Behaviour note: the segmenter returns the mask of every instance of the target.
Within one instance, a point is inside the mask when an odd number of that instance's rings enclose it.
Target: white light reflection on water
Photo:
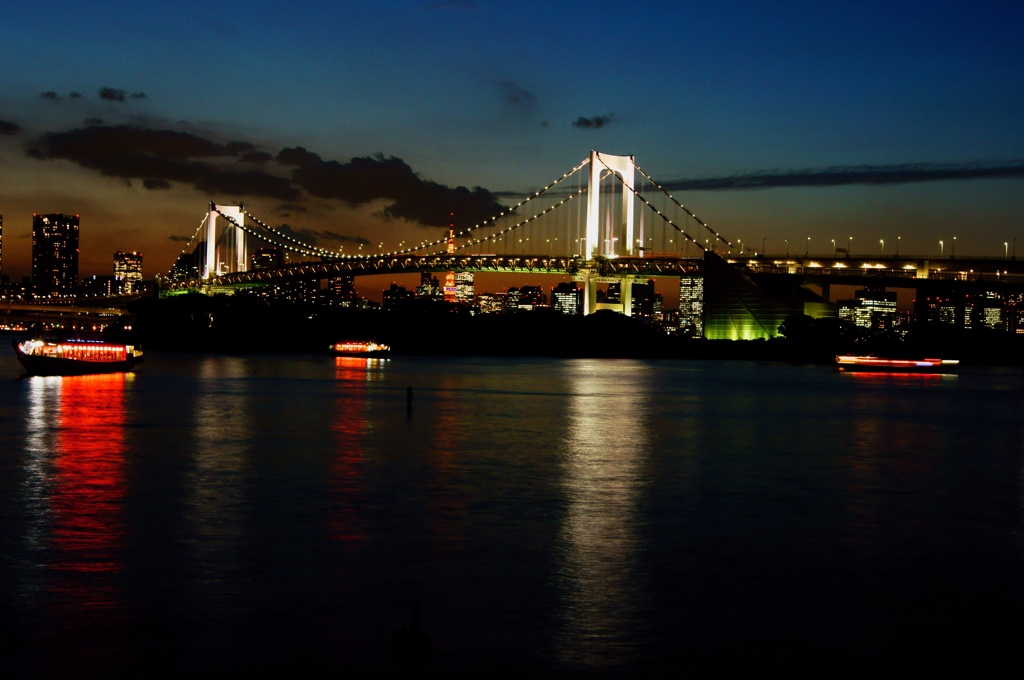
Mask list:
[[[45,579],[44,566],[52,512],[49,500],[49,490],[48,471],[53,453],[54,433],[60,406],[61,377],[33,377],[25,379],[28,383],[28,408],[25,414],[24,473],[19,504],[24,508],[25,526],[24,534],[27,554],[26,558],[33,567],[25,569],[24,576],[31,582],[23,584],[19,592],[32,599],[43,589]]]
[[[244,462],[251,435],[245,381],[247,364],[243,358],[205,358],[199,370],[194,406],[193,467],[188,480],[190,516],[188,541],[193,555],[193,563],[203,596],[217,600],[231,597],[232,578],[241,566],[239,557],[244,529]]]
[[[559,637],[559,655],[563,661],[575,666],[607,666],[628,662],[640,619],[639,600],[641,589],[637,567],[639,544],[637,506],[643,483],[642,468],[648,445],[647,396],[650,367],[640,362],[583,361],[567,362],[567,381],[571,390],[563,480],[567,509],[561,533],[561,562],[559,570],[564,628]]]

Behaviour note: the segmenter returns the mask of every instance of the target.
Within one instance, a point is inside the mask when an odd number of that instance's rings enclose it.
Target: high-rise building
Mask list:
[[[482,293],[476,296],[476,302],[482,314],[499,313],[504,312],[506,301],[506,294],[502,293]]]
[[[464,271],[455,273],[454,279],[455,291],[455,302],[471,304],[474,298],[474,276],[473,272]]]
[[[576,315],[582,314],[583,304],[583,294],[580,288],[576,283],[568,282],[563,282],[552,288],[551,294],[551,305],[557,311],[565,314]]]
[[[654,315],[655,283],[653,279],[649,279],[646,283],[634,282],[631,286],[631,315],[647,322],[651,321]]]
[[[251,258],[251,265],[253,270],[258,270],[282,266],[285,264],[285,260],[284,251],[277,247],[264,246],[256,249]]]
[[[442,291],[437,278],[433,276],[431,272],[422,272],[421,275],[420,285],[416,288],[416,293],[419,298],[428,299],[432,299],[441,297]]]
[[[33,218],[32,247],[32,282],[34,294],[38,297],[59,297],[74,296],[77,287],[79,263],[79,215],[49,214],[44,215],[34,214]]]
[[[703,337],[703,309],[704,303],[703,276],[680,276],[680,304],[678,322],[678,327],[681,334],[697,337]]]
[[[455,302],[457,298],[457,289],[455,281],[455,272],[449,271],[446,276],[445,285],[443,293],[445,302]],[[454,230],[453,213],[450,225],[449,235],[447,245],[447,254],[455,254]]]
[[[141,253],[134,252],[128,253],[117,251],[114,255],[114,288],[122,294],[134,294],[142,291],[142,264],[143,258]]]
[[[855,300],[839,300],[839,318],[859,327],[880,330],[890,330],[894,328],[897,315],[897,294],[893,292],[888,292],[883,288],[866,288],[855,292]]]
[[[517,307],[521,310],[531,310],[545,306],[545,298],[541,286],[521,286],[518,291],[518,300]],[[511,296],[512,289],[510,287],[509,294]]]
[[[390,311],[404,308],[415,301],[415,293],[396,283],[392,283],[389,288],[383,291],[383,308]]]
[[[351,307],[358,306],[359,296],[354,286],[354,275],[346,274],[341,274],[328,279],[326,290],[326,298],[330,304],[342,307]]]

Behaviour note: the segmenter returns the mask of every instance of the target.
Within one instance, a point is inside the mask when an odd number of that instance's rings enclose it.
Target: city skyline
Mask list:
[[[155,8],[123,8],[94,16],[71,5],[55,13],[25,6],[10,12],[10,36],[0,48],[9,70],[0,76],[0,161],[4,176],[0,208],[6,219],[4,268],[13,278],[28,274],[31,213],[65,212],[82,215],[82,275],[106,273],[110,252],[143,250],[151,273],[166,271],[200,220],[207,200],[238,200],[335,250],[435,239],[444,228],[431,215],[452,210],[461,227],[515,194],[533,191],[581,160],[591,148],[630,154],[731,237],[782,253],[787,241],[831,250],[831,240],[854,237],[854,249],[870,253],[899,238],[905,250],[929,253],[956,235],[962,253],[998,254],[1003,243],[1023,235],[1020,181],[1024,136],[1016,123],[1024,107],[1015,37],[1023,10],[1000,3],[893,8],[879,3],[771,10],[747,2],[709,9],[655,3],[624,19],[609,6],[532,8],[524,14],[498,3],[396,3],[381,9],[315,5],[287,15],[274,9],[247,10],[243,27],[230,3],[182,7],[171,16]],[[218,35],[250,35],[304,45],[303,49],[262,51],[244,41],[223,61],[197,47]],[[610,62],[582,36],[635,36],[632,56]],[[62,58],[69,46],[48,44],[41,35],[67,24],[79,59]],[[359,196],[340,188],[338,177],[375,174]],[[429,207],[413,206],[408,191],[433,191]],[[679,66],[655,69],[634,68],[647,62]],[[669,40],[674,31],[687,33],[688,41]],[[167,56],[189,52],[184,63]],[[552,26],[576,28],[556,35]]]

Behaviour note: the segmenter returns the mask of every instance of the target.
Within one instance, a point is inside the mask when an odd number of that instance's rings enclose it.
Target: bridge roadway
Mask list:
[[[588,274],[602,280],[702,274],[704,260],[663,254],[646,257],[597,258],[586,260],[579,256],[537,255],[452,254],[410,255],[356,257],[303,262],[277,267],[225,274],[208,281],[196,279],[160,282],[164,292],[238,287],[327,278],[341,274],[362,275],[460,271],[491,273],[549,274],[578,277]],[[916,288],[941,282],[968,282],[1024,285],[1024,259],[975,256],[940,257],[896,255],[736,255],[725,255],[726,261],[756,275],[778,275],[798,278],[802,283],[814,285],[830,284]]]
[[[833,254],[827,255],[790,255],[726,256],[726,261],[738,265],[755,274],[796,275],[803,283],[917,288],[935,282],[970,282],[981,283],[1024,284],[1024,259],[1014,258],[975,256],[940,257],[897,255],[882,256]]]
[[[358,257],[305,262],[250,271],[225,274],[208,281],[196,279],[160,282],[162,290],[170,292],[222,287],[230,287],[327,278],[343,274],[357,276],[362,275],[460,271],[488,273],[550,274],[576,276],[589,274],[602,278],[610,278],[676,276],[702,273],[703,259],[668,256],[606,258],[600,257],[588,261],[579,256],[550,255],[438,254],[365,257]]]

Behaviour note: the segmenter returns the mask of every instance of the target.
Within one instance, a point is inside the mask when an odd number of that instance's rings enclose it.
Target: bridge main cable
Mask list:
[[[703,227],[716,237],[728,245],[732,250],[736,247],[727,239],[709,227],[707,223],[703,221],[673,196],[633,161],[634,168],[638,171],[659,190],[663,193],[674,203]]]

